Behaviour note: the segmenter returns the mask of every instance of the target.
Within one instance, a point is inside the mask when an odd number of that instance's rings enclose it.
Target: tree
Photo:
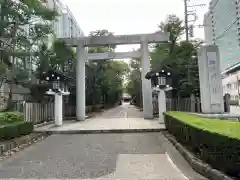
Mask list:
[[[74,71],[75,67],[76,58],[76,54],[73,49],[72,47],[67,46],[65,42],[64,41],[56,40],[55,40],[52,47],[52,51],[55,53],[55,57],[51,59],[51,64],[53,69],[55,69],[58,67],[64,72]]]
[[[51,10],[46,7],[43,0],[23,0],[19,1],[13,0],[0,0],[0,5],[1,9],[0,14],[0,61],[6,64],[11,72],[11,78],[9,81],[10,85],[10,89],[8,101],[8,109],[11,108],[12,100],[12,84],[15,83],[18,77],[15,73],[16,71],[16,66],[19,61],[25,61],[28,57],[33,56],[35,52],[39,50],[38,47],[44,40],[48,34],[52,33],[50,21],[54,20],[55,16],[57,15],[56,12]]]
[[[128,75],[128,82],[126,88],[127,93],[133,98],[134,98],[136,105],[141,106],[142,106],[142,92],[141,75],[141,70],[140,59],[132,59],[130,63],[130,73]]]
[[[175,97],[178,96],[185,96],[189,97],[192,94],[199,91],[198,65],[197,60],[197,49],[202,42],[191,41],[185,42],[187,41],[180,41],[180,37],[184,32],[184,27],[182,23],[178,17],[173,21],[165,24],[161,23],[158,31],[170,32],[169,43],[163,44],[156,44],[151,55],[151,66],[153,70],[157,70],[165,66],[167,66],[174,71],[179,73],[179,76],[174,79],[175,93],[171,94]]]
[[[128,68],[127,64],[121,61],[107,60],[95,61],[91,61],[86,64],[86,92],[87,92],[86,96],[87,104],[92,105],[101,103],[106,104],[113,104],[120,100],[122,95],[123,87],[123,77],[126,73]],[[90,47],[88,49],[88,53],[95,53],[112,52],[116,49],[114,45],[108,45],[110,46]],[[90,36],[109,36],[114,34],[106,30],[97,30],[90,33]]]

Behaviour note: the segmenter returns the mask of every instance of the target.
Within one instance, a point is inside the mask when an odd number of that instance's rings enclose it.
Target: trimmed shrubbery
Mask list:
[[[26,135],[31,133],[33,130],[33,124],[30,122],[24,122],[23,114],[18,112],[3,112],[5,113],[0,113],[0,140],[7,140],[22,136],[22,135]]]
[[[168,131],[175,136],[178,141],[185,145],[193,151],[200,156],[201,159],[205,161],[211,165],[215,168],[232,175],[237,176],[240,171],[240,123],[227,120],[222,120],[203,118],[183,112],[169,112],[165,114],[165,124]]]

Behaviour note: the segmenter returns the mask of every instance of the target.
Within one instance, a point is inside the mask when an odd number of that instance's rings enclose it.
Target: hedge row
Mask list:
[[[25,135],[30,134],[32,131],[33,133],[33,124],[30,122],[24,122],[24,118],[23,113],[17,112],[1,112],[0,115],[0,140],[8,140]]]
[[[15,122],[17,123],[12,123],[7,125],[1,126],[0,127],[0,140],[8,140],[25,135],[27,135],[33,132],[33,124],[30,122]]]
[[[238,176],[240,171],[240,123],[224,120],[219,120],[203,118],[197,116],[182,112],[169,112],[165,114],[165,124],[168,131],[175,136],[177,140],[188,147],[190,147],[195,153],[199,154],[200,158],[209,164],[213,167],[219,170],[234,176]]]

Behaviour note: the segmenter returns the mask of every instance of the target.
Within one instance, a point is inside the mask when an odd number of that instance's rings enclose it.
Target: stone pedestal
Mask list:
[[[215,45],[206,45],[199,48],[198,53],[198,57],[199,73],[200,87],[201,99],[201,103],[202,113],[223,113],[224,111],[223,93],[221,75],[220,68],[219,55],[219,51],[217,46]]]
[[[51,90],[47,91],[46,94],[50,95],[54,95],[55,99],[54,100],[54,121],[56,126],[62,126],[63,123],[62,110],[63,95],[68,95],[71,93],[69,92],[60,91],[58,92],[54,92]]]
[[[63,99],[62,94],[59,94],[55,93],[55,97],[54,108],[55,124],[57,126],[62,126],[63,121],[62,118],[62,97]]]
[[[166,112],[166,95],[164,90],[160,90],[158,95],[158,99],[159,113],[159,121],[160,123],[164,123],[164,117],[163,113]]]

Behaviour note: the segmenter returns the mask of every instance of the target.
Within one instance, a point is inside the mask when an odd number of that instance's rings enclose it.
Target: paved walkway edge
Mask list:
[[[55,122],[52,120],[47,122],[46,122],[34,125],[34,128],[37,128],[48,125],[52,124]],[[94,116],[95,115],[93,112],[92,114],[88,114],[85,119],[88,119]],[[71,120],[76,118],[77,117],[73,117],[69,118],[63,119],[63,121],[66,120]]]
[[[205,163],[196,157],[191,153],[184,147],[179,143],[177,141],[174,136],[173,136],[169,133],[166,130],[163,134],[175,147],[186,160],[196,172],[212,180],[235,180],[222,172],[212,168],[211,166]]]
[[[45,139],[45,138],[49,136],[49,134],[44,132],[40,133],[31,133],[31,134],[16,138],[11,140],[0,142],[0,160],[4,159],[23,149],[33,144]]]
[[[37,131],[34,132],[45,132],[49,134],[91,134],[114,133],[131,133],[148,132],[160,132],[165,131],[165,128],[158,128],[154,129],[117,129],[101,130],[51,130]]]

